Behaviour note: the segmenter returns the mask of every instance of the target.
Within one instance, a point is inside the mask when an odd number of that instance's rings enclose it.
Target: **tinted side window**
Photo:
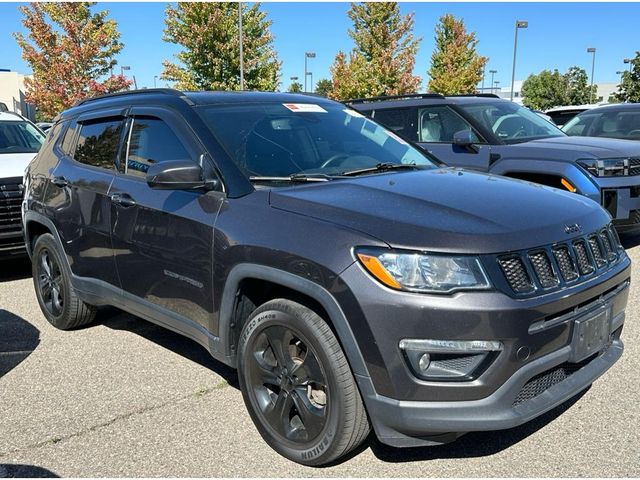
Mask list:
[[[401,136],[412,141],[418,141],[417,128],[417,113],[415,109],[405,108],[399,109],[387,109],[375,110],[372,117],[378,122],[389,128]]]
[[[474,142],[479,142],[478,138],[470,124],[464,120],[461,116],[447,106],[433,106],[423,108],[419,110],[419,141],[424,142],[435,142],[452,143],[454,134],[459,131],[468,130],[472,131]]]
[[[64,132],[60,142],[59,143],[59,147],[61,151],[67,155],[71,156],[73,153],[73,144],[75,133],[76,127],[77,125],[75,121],[71,122]]]
[[[134,117],[132,124],[128,146],[128,153],[125,173],[136,176],[145,176],[150,165],[172,160],[186,160],[191,158],[186,149],[171,128],[161,119],[150,117]]]
[[[113,168],[117,152],[122,127],[122,123],[121,119],[101,119],[83,123],[81,126],[78,140],[74,155],[74,159],[79,162],[89,165],[109,169]]]

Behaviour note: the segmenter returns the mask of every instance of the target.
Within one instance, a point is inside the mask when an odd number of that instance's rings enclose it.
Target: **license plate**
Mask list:
[[[572,344],[572,353],[569,361],[577,363],[597,352],[603,349],[607,342],[610,334],[611,313],[611,309],[610,305],[606,305],[580,318],[575,320]]]

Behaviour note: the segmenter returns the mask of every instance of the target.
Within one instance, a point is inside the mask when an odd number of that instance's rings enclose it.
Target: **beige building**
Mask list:
[[[24,81],[26,76],[13,71],[0,70],[0,102],[4,103],[9,110],[20,114],[32,120],[35,120],[35,107],[25,101],[25,88]]]

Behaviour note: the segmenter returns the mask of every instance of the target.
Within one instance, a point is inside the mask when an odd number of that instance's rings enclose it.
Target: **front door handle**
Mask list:
[[[115,193],[110,195],[111,202],[115,204],[126,208],[129,207],[135,206],[136,204],[135,200],[132,197],[125,193]]]
[[[69,185],[69,182],[65,177],[61,176],[56,176],[50,181],[59,188],[63,188]]]

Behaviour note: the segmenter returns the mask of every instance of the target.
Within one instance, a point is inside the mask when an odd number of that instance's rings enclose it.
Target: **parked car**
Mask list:
[[[23,193],[23,179],[24,171],[39,149],[45,137],[43,133],[28,120],[13,112],[0,112],[0,258],[25,253],[22,231],[21,208]]]
[[[108,95],[83,102],[58,117],[46,144],[28,168],[24,214],[26,243],[32,259],[35,293],[45,318],[57,328],[72,329],[92,321],[99,305],[112,305],[187,336],[205,347],[216,359],[238,369],[240,389],[251,417],[264,440],[283,456],[305,465],[322,465],[343,457],[366,438],[371,427],[381,442],[398,447],[451,442],[464,432],[511,428],[538,416],[582,391],[622,356],[621,335],[630,282],[630,262],[604,209],[585,197],[504,177],[440,167],[438,161],[357,112],[331,100],[302,95],[250,92],[180,92],[164,88]]]
[[[578,135],[582,136],[605,137],[632,140],[640,140],[640,104],[632,103],[623,103],[619,104],[612,104],[596,108],[582,113],[575,117],[564,126],[563,130],[567,135],[574,136]]]
[[[364,114],[387,126],[408,140],[415,142],[447,164],[526,180],[584,195],[603,205],[613,217],[614,223],[619,230],[640,230],[640,144],[618,140],[569,136],[528,109],[493,95],[443,96],[435,94],[425,94],[386,98],[354,100],[346,103]]]
[[[579,114],[599,106],[599,104],[586,104],[584,105],[578,105],[560,106],[549,109],[545,112],[559,128],[563,127],[566,123]]]

